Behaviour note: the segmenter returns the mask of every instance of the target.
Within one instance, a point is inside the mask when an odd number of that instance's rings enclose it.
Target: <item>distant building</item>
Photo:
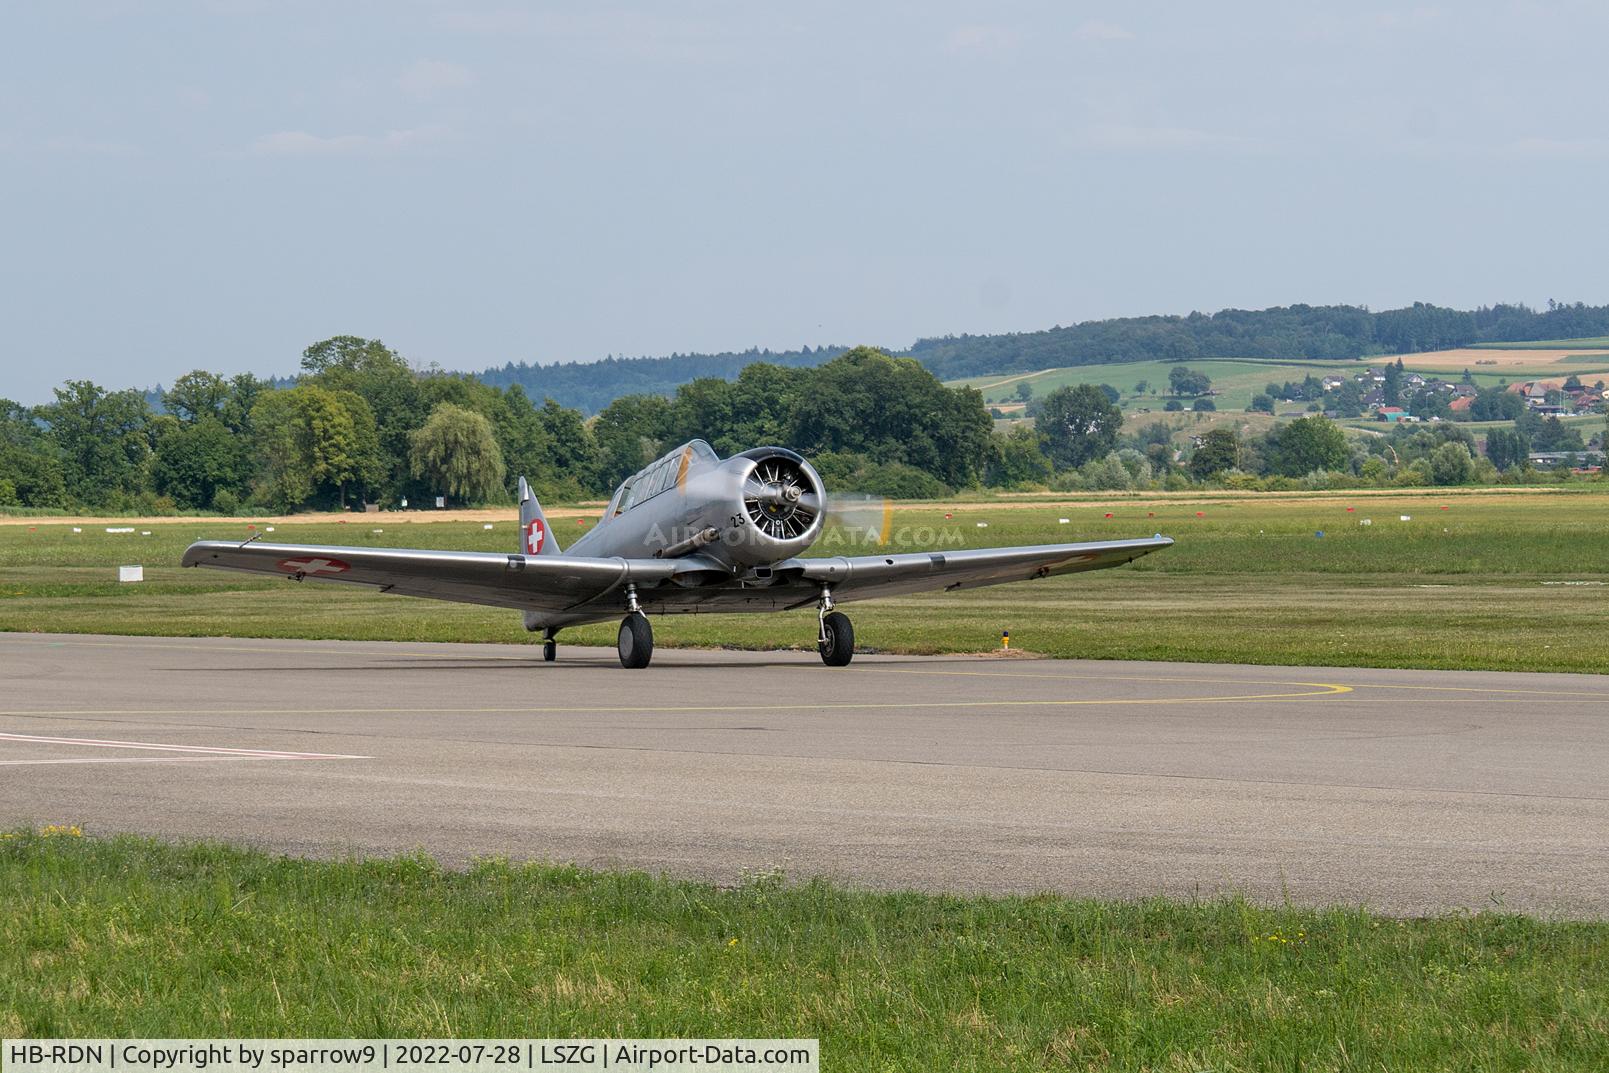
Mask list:
[[[1587,449],[1582,451],[1568,452],[1531,452],[1528,456],[1531,466],[1540,469],[1554,469],[1567,462],[1572,463],[1579,467],[1602,467],[1605,460],[1604,452],[1597,450]]]

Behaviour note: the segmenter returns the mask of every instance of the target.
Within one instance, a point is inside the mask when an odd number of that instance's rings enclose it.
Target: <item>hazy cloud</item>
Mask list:
[[[299,130],[278,132],[261,136],[253,141],[247,150],[250,155],[261,156],[366,156],[387,155],[415,150],[440,141],[447,135],[446,129],[435,125],[387,132],[379,135],[357,134],[322,136]]]
[[[1133,40],[1136,35],[1122,26],[1109,22],[1098,20],[1091,20],[1083,23],[1074,32],[1074,37],[1079,40],[1088,41],[1110,41]]]
[[[468,68],[448,61],[436,60],[419,60],[409,67],[397,80],[397,85],[406,92],[423,97],[467,87],[474,82],[474,75]]]
[[[1244,139],[1191,128],[1175,126],[1149,126],[1124,123],[1100,123],[1089,128],[1088,137],[1091,142],[1101,146],[1142,150],[1186,150],[1217,146],[1245,144]]]
[[[996,55],[1013,50],[1020,43],[1021,35],[1013,28],[997,25],[970,25],[952,29],[944,41],[945,50],[953,54]]]
[[[1609,139],[1592,137],[1576,138],[1558,138],[1529,137],[1510,142],[1505,148],[1509,155],[1531,158],[1566,159],[1596,159],[1609,157]]]

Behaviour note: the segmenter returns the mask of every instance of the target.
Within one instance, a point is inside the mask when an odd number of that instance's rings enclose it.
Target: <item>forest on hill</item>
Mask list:
[[[900,355],[914,358],[942,380],[1071,366],[1153,360],[1185,361],[1212,358],[1265,358],[1289,360],[1338,361],[1380,354],[1432,351],[1481,343],[1566,339],[1609,334],[1609,306],[1549,303],[1542,311],[1520,304],[1498,304],[1465,311],[1416,301],[1412,306],[1377,312],[1353,305],[1295,305],[1257,310],[1226,309],[1216,313],[1103,319],[1031,332],[949,336],[920,339]],[[754,350],[713,354],[696,353],[549,364],[510,363],[474,374],[478,380],[501,389],[518,384],[531,398],[549,398],[592,415],[625,394],[671,395],[680,385],[708,376],[734,381],[743,368],[755,361],[792,368],[819,366],[846,351],[838,345],[792,351]]]

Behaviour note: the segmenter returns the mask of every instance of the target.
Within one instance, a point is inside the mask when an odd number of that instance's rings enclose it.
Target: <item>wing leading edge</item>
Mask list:
[[[1021,546],[955,551],[937,551],[868,556],[796,559],[777,567],[796,567],[799,579],[815,588],[829,584],[835,600],[859,600],[924,591],[980,587],[1119,566],[1174,544],[1171,538],[1160,536],[1120,541]]]
[[[191,544],[182,560],[183,567],[201,566],[280,576],[297,580],[312,579],[375,587],[383,592],[531,611],[567,611],[597,600],[630,582],[651,585],[670,577],[676,567],[675,561],[377,548],[207,541]]]

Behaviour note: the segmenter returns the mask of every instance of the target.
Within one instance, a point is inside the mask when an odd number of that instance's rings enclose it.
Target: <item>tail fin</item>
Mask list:
[[[520,552],[527,555],[559,555],[561,551],[557,540],[548,525],[541,507],[526,479],[522,475],[518,483],[521,529]]]

